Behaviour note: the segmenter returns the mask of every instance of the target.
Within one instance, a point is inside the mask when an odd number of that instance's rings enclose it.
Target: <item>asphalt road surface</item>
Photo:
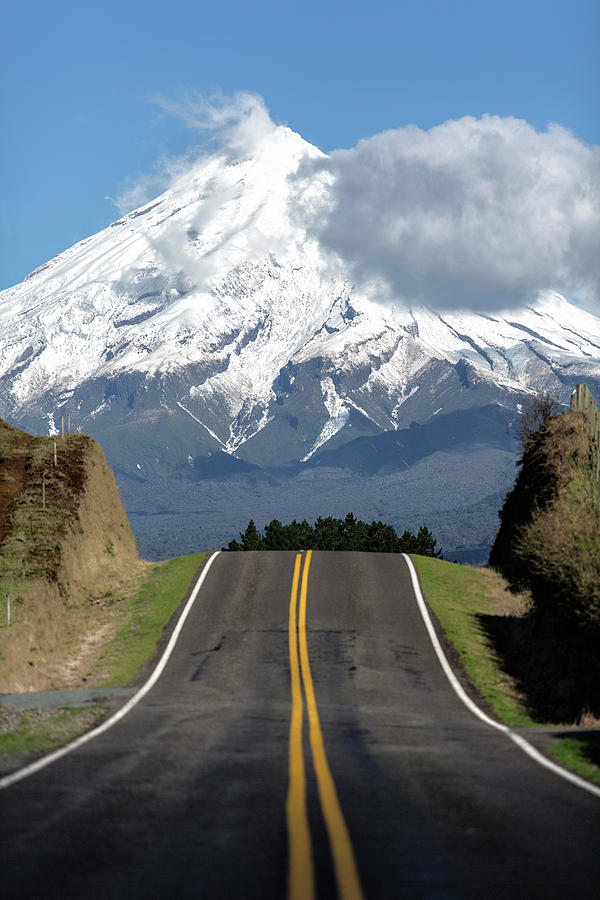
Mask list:
[[[298,900],[333,898],[596,898],[600,889],[600,801],[540,767],[502,734],[475,718],[457,699],[439,666],[418,611],[403,557],[379,554],[262,552],[221,554],[214,562],[162,676],[145,698],[113,728],[50,766],[0,792],[0,893],[4,900],[70,898],[287,898]]]

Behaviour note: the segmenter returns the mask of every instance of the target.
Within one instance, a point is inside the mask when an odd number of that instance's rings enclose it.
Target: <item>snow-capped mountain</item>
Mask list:
[[[53,433],[68,409],[76,425],[100,438],[117,473],[140,479],[193,472],[202,460],[223,450],[235,470],[238,460],[263,467],[315,462],[319,455],[364,436],[374,436],[455,412],[497,404],[513,410],[531,390],[554,389],[566,398],[577,381],[600,384],[600,320],[551,292],[525,308],[500,315],[438,314],[430,309],[384,305],[352,286],[341,267],[304,231],[298,209],[318,201],[326,185],[317,176],[309,184],[294,177],[301,163],[323,155],[291,130],[279,126],[263,138],[251,158],[234,158],[224,150],[200,161],[160,197],[120,219],[104,231],[78,243],[0,295],[0,416],[25,428]]]

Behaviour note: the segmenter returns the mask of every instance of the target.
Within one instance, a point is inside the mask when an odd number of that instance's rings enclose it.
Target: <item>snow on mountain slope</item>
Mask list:
[[[230,162],[214,155],[155,201],[126,216],[100,233],[76,245],[28,277],[24,283],[0,294],[2,314],[2,370],[17,362],[30,347],[37,360],[29,362],[15,379],[13,388],[16,399],[33,394],[44,377],[69,389],[93,374],[135,369],[148,372],[176,369],[209,356],[231,327],[247,325],[251,330],[272,303],[271,281],[278,278],[272,269],[286,263],[288,255],[295,254],[288,278],[310,263],[310,250],[294,246],[294,237],[286,227],[286,179],[303,155],[317,152],[287,129],[281,129],[255,159]],[[298,315],[302,315],[302,293],[312,301],[311,291],[296,290]],[[273,262],[275,251],[283,262]],[[248,304],[250,295],[258,302]]]
[[[552,388],[566,395],[577,380],[600,382],[600,320],[551,293],[521,310],[500,315],[442,314],[427,309],[384,306],[354,289],[340,269],[298,225],[294,205],[317,202],[324,186],[316,179],[300,196],[293,176],[303,159],[321,157],[322,153],[287,128],[278,127],[264,138],[251,158],[236,159],[223,151],[203,159],[161,196],[61,254],[0,296],[0,415],[27,427],[52,427],[60,408],[73,409],[78,424],[94,433],[129,427],[153,434],[145,465],[162,465],[159,448],[177,429],[182,436],[175,456],[182,461],[222,449],[263,465],[308,459],[326,445],[424,420],[438,412],[491,401],[514,406],[524,392]],[[130,472],[143,466],[132,459],[121,464]]]

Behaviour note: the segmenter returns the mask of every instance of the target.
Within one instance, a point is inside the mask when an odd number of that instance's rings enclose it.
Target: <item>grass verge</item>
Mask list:
[[[113,638],[102,647],[87,678],[88,683],[100,686],[123,686],[130,683],[144,664],[154,653],[165,627],[185,596],[194,574],[205,558],[206,553],[198,553],[187,556],[178,557],[152,567],[137,593],[122,604],[123,624]]]
[[[67,743],[95,726],[105,713],[105,707],[63,707],[52,711],[26,710],[15,714],[15,719],[7,724],[8,730],[0,734],[0,754],[10,754],[30,751],[35,752],[49,751]]]
[[[438,619],[447,637],[459,655],[470,678],[479,689],[499,719],[509,725],[524,726],[535,724],[527,710],[525,699],[515,680],[502,669],[499,658],[485,632],[482,622],[483,617],[494,615],[514,616],[526,613],[528,603],[527,596],[511,594],[501,576],[489,569],[472,568],[416,555],[411,557],[418,573],[425,597]]]
[[[529,596],[512,594],[503,578],[492,569],[475,569],[425,557],[411,556],[419,577],[425,598],[438,619],[448,639],[460,657],[470,678],[500,720],[510,726],[532,726],[541,724],[539,719],[533,719],[529,711],[528,699],[521,689],[518,680],[506,671],[490,637],[490,629],[483,625],[493,619],[525,619],[530,606]],[[575,738],[571,732],[563,738],[557,733],[546,752],[566,768],[595,783],[600,785],[600,730],[580,734]]]
[[[98,648],[94,664],[86,679],[89,686],[124,686],[131,682],[155,651],[164,629],[186,594],[196,571],[205,557],[206,553],[197,553],[152,566],[138,590],[131,595],[122,597],[117,605],[120,624],[119,630],[108,642]],[[0,706],[0,756],[26,752],[43,753],[65,744],[94,727],[105,713],[105,706],[82,707],[67,707],[47,711],[32,709],[16,712]]]
[[[596,784],[600,785],[600,745],[598,741],[583,737],[579,738],[569,737],[560,739],[558,743],[549,749],[549,753],[559,764]]]

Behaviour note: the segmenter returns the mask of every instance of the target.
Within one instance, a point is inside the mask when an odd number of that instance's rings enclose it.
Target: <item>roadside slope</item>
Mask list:
[[[109,629],[110,607],[118,600],[120,590],[133,584],[146,568],[138,558],[135,542],[113,477],[99,445],[84,433],[56,439],[30,436],[0,420],[0,663],[0,691],[28,691],[68,685],[85,667],[86,650],[103,639]],[[10,599],[10,629],[8,625],[8,600]]]
[[[530,594],[515,594],[499,573],[490,569],[471,568],[424,557],[412,556],[425,598],[440,626],[439,636],[445,644],[446,653],[465,690],[480,707],[506,725],[523,729],[528,740],[545,753],[558,759],[565,767],[595,783],[600,785],[600,667],[596,642],[584,643],[580,634],[564,629],[559,633],[541,623],[532,609]]]

